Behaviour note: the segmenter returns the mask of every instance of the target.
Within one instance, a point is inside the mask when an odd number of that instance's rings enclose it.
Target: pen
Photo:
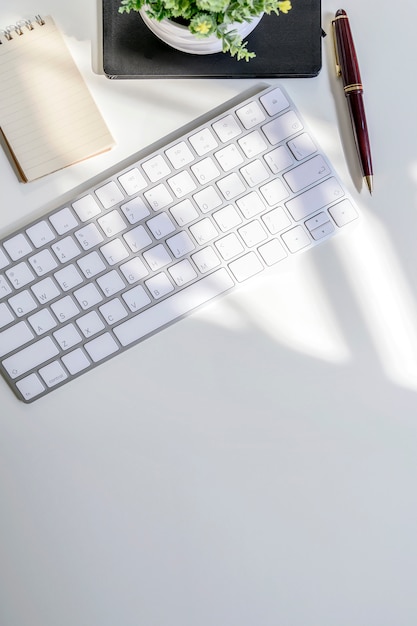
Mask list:
[[[363,176],[370,192],[373,190],[373,172],[370,145],[363,99],[363,88],[357,58],[347,13],[342,9],[338,9],[332,22],[335,46],[337,75],[342,77],[344,90],[347,101],[354,136]]]

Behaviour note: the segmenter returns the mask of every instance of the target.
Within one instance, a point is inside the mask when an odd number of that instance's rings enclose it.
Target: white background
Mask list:
[[[414,626],[417,622],[416,566],[417,470],[417,185],[415,57],[416,2],[345,1],[360,61],[374,159],[375,189],[372,199],[361,182],[341,84],[335,77],[330,21],[339,6],[332,0],[323,0],[323,68],[318,78],[281,81],[316,134],[361,210],[362,220],[356,229],[319,247],[174,326],[31,405],[21,403],[0,379],[0,625],[12,626]],[[252,85],[252,80],[202,80],[108,81],[99,71],[98,9],[94,1],[1,0],[0,22],[6,25],[36,12],[54,15],[118,145],[110,152],[27,185],[18,182],[4,154],[0,152],[0,237],[57,205],[60,198],[101,171]]]

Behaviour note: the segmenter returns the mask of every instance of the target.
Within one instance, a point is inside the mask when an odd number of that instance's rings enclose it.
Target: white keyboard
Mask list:
[[[280,87],[274,87],[258,85],[203,117],[138,156],[130,166],[87,189],[83,194],[0,241],[0,365],[3,376],[20,399],[29,403],[134,345],[202,305],[270,267],[329,238],[359,216],[352,201],[286,92]]]

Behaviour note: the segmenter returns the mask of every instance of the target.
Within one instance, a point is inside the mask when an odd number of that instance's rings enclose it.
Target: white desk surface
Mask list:
[[[361,185],[341,84],[335,78],[331,35],[323,40],[323,69],[317,78],[282,81],[307,119],[360,207],[363,220],[354,232],[327,243],[187,319],[31,405],[20,403],[0,379],[0,626],[414,626],[417,622],[416,566],[417,558],[417,221],[416,87],[414,78],[416,2],[345,1],[342,5],[350,16],[361,67],[374,158],[375,190],[372,199]],[[110,81],[98,72],[97,3],[16,0],[0,11],[0,22],[6,25],[35,12],[53,14],[118,144],[111,152],[27,185],[18,182],[1,151],[0,234],[5,235],[54,206],[57,199],[101,171],[250,86],[253,80],[194,80]],[[334,0],[323,0],[323,26],[330,34],[329,21],[339,6]]]

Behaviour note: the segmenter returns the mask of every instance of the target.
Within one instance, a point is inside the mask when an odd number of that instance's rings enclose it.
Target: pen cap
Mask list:
[[[348,18],[346,13],[343,9],[339,9],[335,14],[334,25],[335,41],[339,66],[340,64],[342,78],[344,87],[355,86],[358,92],[358,87],[362,88],[362,84],[360,72],[352,35]]]

